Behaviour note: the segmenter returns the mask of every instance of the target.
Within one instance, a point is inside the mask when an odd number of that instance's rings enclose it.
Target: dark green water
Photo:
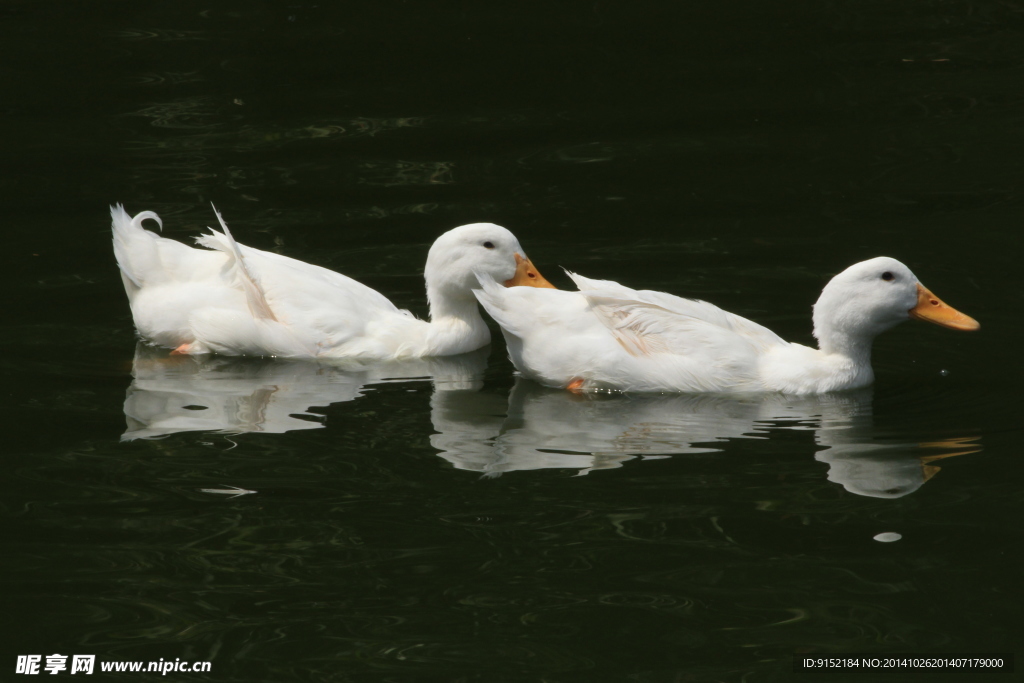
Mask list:
[[[18,655],[92,654],[102,661],[209,660],[209,674],[94,674],[90,680],[331,681],[759,681],[836,679],[790,672],[794,653],[1014,652],[1021,640],[1021,313],[1020,245],[1024,127],[1024,7],[1018,2],[791,2],[527,5],[285,2],[10,2],[0,5],[2,171],[6,287],[2,366],[5,431],[0,507],[5,528],[2,680],[32,680],[14,672]],[[805,400],[638,396],[584,400],[515,380],[500,337],[482,354],[433,365],[350,373],[310,364],[237,359],[167,361],[135,346],[132,323],[110,246],[108,203],[161,213],[167,235],[184,240],[214,221],[208,202],[215,201],[241,241],[343,271],[423,316],[422,264],[433,237],[458,224],[487,220],[510,227],[554,284],[569,285],[559,269],[705,299],[770,326],[787,339],[810,343],[810,307],[827,278],[855,261],[882,254],[902,259],[938,295],[983,323],[977,335],[909,323],[878,339],[875,388],[867,392]],[[256,492],[235,497],[204,491],[228,486]],[[862,672],[844,680],[907,680]]]

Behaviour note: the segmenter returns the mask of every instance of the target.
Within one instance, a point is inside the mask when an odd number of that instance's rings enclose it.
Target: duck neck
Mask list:
[[[435,288],[428,288],[428,298],[430,306],[430,330],[428,337],[429,355],[451,355],[475,350],[490,342],[490,334],[486,324],[481,315],[476,298],[468,291],[469,296],[455,296]]]
[[[836,354],[848,358],[857,364],[862,364],[870,366],[873,339],[862,335],[852,335],[845,332],[834,330],[820,331],[816,330],[815,334],[819,342],[819,350],[828,355]]]
[[[829,385],[828,390],[858,388],[872,384],[874,377],[871,360],[873,337],[861,334],[857,335],[840,330],[816,327],[815,334],[819,342],[819,348],[829,368]]]

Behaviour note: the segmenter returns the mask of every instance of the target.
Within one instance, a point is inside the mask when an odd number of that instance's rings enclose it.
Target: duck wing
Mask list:
[[[747,336],[699,317],[680,313],[646,301],[615,299],[586,292],[584,296],[589,303],[591,312],[628,356],[608,365],[607,373],[613,385],[645,390],[698,391],[758,390],[758,364],[760,353],[758,346]]]
[[[585,388],[612,388],[630,391],[719,391],[758,390],[758,346],[745,336],[725,326],[647,301],[616,296],[635,292],[622,287],[576,292],[528,288],[505,288],[481,278],[482,289],[475,292],[487,312],[502,326],[512,361],[521,373],[546,385],[564,387],[583,379]]]
[[[744,317],[731,313],[705,301],[683,298],[667,293],[649,290],[634,290],[612,281],[589,279],[567,271],[580,290],[588,296],[647,303],[669,312],[676,314],[690,321],[685,325],[692,329],[698,321],[721,328],[737,335],[752,345],[760,352],[788,343],[771,330]],[[664,317],[659,315],[653,315],[657,318]]]
[[[378,292],[342,274],[295,259],[249,247],[236,242],[218,212],[218,218],[223,232],[213,231],[196,239],[202,245],[225,254],[228,258],[223,267],[223,276],[244,292],[246,303],[256,325],[251,329],[262,339],[269,334],[279,341],[270,344],[274,349],[290,337],[298,341],[303,350],[279,355],[316,355],[323,349],[334,348],[367,334],[369,328],[384,321],[412,319],[411,313],[400,309]],[[224,326],[214,315],[198,318],[198,326],[204,328],[201,336],[211,339],[224,332]],[[239,339],[225,346],[223,340],[216,347],[219,352],[253,352],[250,344],[244,345],[248,350],[238,347]]]

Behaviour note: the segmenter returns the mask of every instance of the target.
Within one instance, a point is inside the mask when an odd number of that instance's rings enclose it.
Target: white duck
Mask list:
[[[502,290],[491,277],[481,274],[477,295],[484,308],[502,327],[513,363],[522,374],[546,385],[580,391],[607,389],[632,391],[709,392],[751,392],[774,391],[796,394],[811,394],[862,387],[874,381],[870,360],[873,339],[880,333],[912,317],[960,330],[978,330],[979,323],[943,303],[921,284],[908,267],[893,258],[879,257],[851,266],[828,282],[814,308],[814,336],[819,340],[819,350],[787,342],[763,326],[702,301],[685,299],[661,292],[633,290],[613,282],[593,280],[569,273],[581,291]]]
[[[479,272],[508,286],[525,284],[550,287],[526,257],[514,234],[498,225],[484,223],[461,226],[442,234],[429,249],[425,273],[431,321],[423,321],[396,307],[383,295],[341,274],[291,258],[237,244],[218,212],[222,233],[214,230],[195,239],[209,250],[193,248],[143,229],[142,222],[149,218],[163,226],[158,214],[147,210],[131,218],[119,204],[111,207],[114,250],[139,334],[148,341],[187,354],[210,353],[372,361],[460,354],[485,346],[491,338],[472,292]]]

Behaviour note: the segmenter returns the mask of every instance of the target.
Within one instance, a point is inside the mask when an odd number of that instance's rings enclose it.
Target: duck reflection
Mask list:
[[[432,379],[431,416],[435,432],[429,439],[441,457],[460,469],[495,476],[520,470],[575,469],[580,474],[617,467],[628,461],[721,451],[733,439],[766,439],[782,430],[808,431],[819,449],[814,458],[828,466],[827,478],[854,494],[878,498],[898,498],[916,491],[939,470],[936,460],[979,451],[981,446],[970,439],[948,439],[923,443],[880,440],[873,423],[871,390],[795,398],[776,394],[739,396],[707,395],[580,395],[547,388],[519,377],[509,396],[481,391],[489,348],[460,356],[357,366],[319,363],[310,361],[208,356],[170,356],[167,351],[139,344],[133,364],[133,380],[123,405],[128,427],[121,440],[155,438],[186,431],[231,433],[256,432],[278,433],[325,426],[311,407],[356,400],[370,383]]]
[[[432,396],[432,418],[436,433],[430,441],[454,467],[494,476],[510,471],[568,467],[585,474],[593,470],[618,467],[631,459],[648,459],[721,450],[727,440],[742,438],[769,438],[770,432],[781,429],[813,431],[816,444],[822,448],[814,457],[829,466],[828,479],[857,495],[895,499],[919,489],[938,469],[933,460],[981,450],[967,438],[927,443],[877,443],[873,423],[870,390],[796,398],[775,394],[742,396],[702,395],[576,395],[570,392],[548,389],[519,377],[505,405],[503,397],[463,391],[437,392]]]
[[[957,438],[934,442],[903,444],[882,444],[866,442],[846,442],[853,434],[832,433],[817,436],[818,444],[825,445],[827,449],[816,454],[816,459],[829,464],[828,480],[841,485],[848,491],[859,495],[877,498],[899,498],[915,491],[939,471],[940,467],[931,463],[940,459],[978,452],[982,449],[973,438]],[[828,444],[829,437],[838,437],[835,443]]]
[[[482,385],[489,347],[458,356],[358,365],[341,365],[299,360],[263,359],[238,357],[169,355],[167,350],[138,344],[133,363],[133,381],[127,391],[124,407],[127,428],[121,440],[155,438],[186,431],[213,431],[225,433],[261,432],[278,433],[302,429],[315,429],[325,426],[309,408],[353,400],[361,396],[366,384],[415,379],[433,379],[436,394],[451,391],[477,391]]]

